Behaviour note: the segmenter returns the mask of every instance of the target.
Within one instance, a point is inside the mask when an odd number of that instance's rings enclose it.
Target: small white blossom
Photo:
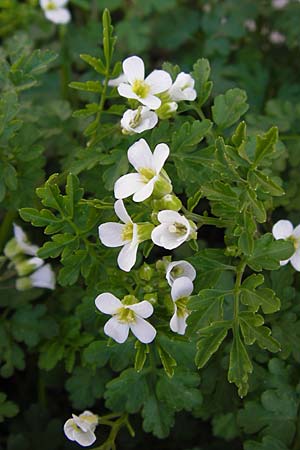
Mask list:
[[[294,254],[290,258],[286,260],[280,261],[280,265],[286,265],[289,261],[296,271],[300,271],[300,224],[294,229],[292,223],[288,220],[280,220],[273,226],[272,231],[273,235],[276,240],[279,239],[290,240],[293,242],[295,250]]]
[[[155,148],[153,155],[147,143],[144,139],[140,139],[128,149],[128,159],[138,173],[131,173],[123,176],[116,181],[114,188],[114,193],[116,198],[119,199],[127,198],[133,194],[133,201],[138,202],[142,202],[151,196],[155,188],[160,191],[162,196],[172,191],[172,185],[167,175],[162,170],[164,164],[169,155],[169,147],[163,143],[158,144]]]
[[[46,264],[39,268],[33,273],[30,276],[18,278],[16,281],[16,289],[20,291],[30,289],[34,287],[39,288],[44,288],[54,290],[55,288],[55,274],[52,269],[50,264]]]
[[[252,32],[256,31],[256,22],[252,19],[248,19],[246,20],[245,20],[244,24],[245,28],[251,32]]]
[[[174,303],[174,313],[170,321],[170,327],[172,331],[177,333],[183,335],[185,334],[186,326],[186,320],[189,314],[187,307],[188,298],[191,294],[193,290],[193,284],[190,278],[186,277],[180,277],[175,280],[172,286],[171,292],[171,296]]]
[[[144,105],[154,110],[159,108],[161,104],[161,100],[156,95],[166,91],[171,87],[172,81],[170,75],[166,72],[162,70],[155,70],[145,78],[145,69],[143,60],[137,56],[133,56],[123,60],[123,71],[127,79],[127,82],[119,84],[118,89],[119,94],[124,97],[137,100]]]
[[[287,4],[288,6],[289,0],[272,0],[272,5],[274,9],[281,9],[285,7]]]
[[[177,77],[175,81],[169,90],[168,93],[171,99],[176,102],[179,101],[185,101],[183,100],[191,101],[195,100],[197,96],[196,90],[194,88],[195,82],[193,78],[187,73],[182,72],[177,75]]]
[[[40,0],[40,5],[43,10],[46,17],[49,20],[56,24],[65,24],[71,21],[71,15],[68,9],[64,7],[67,4],[68,0]]]
[[[13,224],[14,236],[5,246],[4,253],[8,258],[12,258],[19,254],[26,254],[32,256],[36,256],[37,251],[39,247],[30,243],[26,234],[19,225]]]
[[[72,413],[72,419],[68,419],[64,425],[64,432],[66,436],[69,440],[74,441],[84,447],[92,445],[95,441],[96,437],[94,433],[96,427],[98,423],[98,417],[89,411],[85,411],[78,416]]]
[[[286,36],[281,33],[277,31],[272,31],[269,36],[269,38],[270,42],[274,44],[279,44],[277,45],[284,43],[286,40]]]
[[[173,285],[175,280],[181,277],[186,277],[190,279],[193,282],[196,277],[196,272],[194,268],[189,262],[182,260],[180,261],[174,261],[168,264],[167,268],[166,269],[166,278],[168,282],[168,283],[171,287]]]
[[[116,78],[112,79],[108,81],[108,86],[113,87],[118,87],[121,83],[125,83],[127,82],[127,78],[125,74],[123,73],[122,73]]]
[[[118,247],[123,246],[123,247],[118,256],[118,264],[121,269],[128,272],[134,266],[136,259],[137,251],[139,243],[138,234],[138,225],[132,222],[132,221],[126,210],[122,200],[117,200],[114,205],[115,213],[123,223],[123,224],[112,222],[108,222],[100,225],[98,229],[101,242],[106,246],[111,247]]]
[[[102,293],[95,300],[96,306],[102,313],[112,315],[112,318],[108,320],[104,327],[104,333],[112,338],[119,343],[123,343],[127,340],[130,329],[137,339],[143,343],[147,344],[153,341],[156,335],[156,330],[151,324],[143,319],[150,317],[153,312],[153,306],[147,301],[135,302],[136,298],[131,298],[131,300],[136,303],[126,304],[126,296],[122,304],[119,299],[110,293]]]
[[[186,241],[192,238],[196,238],[196,232],[197,228],[195,224],[187,219],[185,216],[181,215],[177,212],[172,210],[164,210],[159,212],[157,218],[161,224],[154,228],[152,232],[151,237],[152,241],[157,245],[165,248],[170,250],[175,248],[179,246]]]
[[[158,117],[156,113],[152,111],[147,107],[140,107],[135,110],[128,109],[124,114],[121,120],[121,125],[123,132],[131,134],[136,133],[141,133],[147,130],[154,128],[158,121]]]

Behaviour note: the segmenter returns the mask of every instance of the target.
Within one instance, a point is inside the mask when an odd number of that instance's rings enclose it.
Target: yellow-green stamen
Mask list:
[[[176,300],[177,312],[177,316],[182,317],[184,317],[188,311],[187,312],[186,304],[187,306],[188,297],[182,297]]]
[[[148,95],[150,91],[150,86],[147,84],[142,80],[135,80],[132,85],[132,90],[138,97],[142,98],[146,98]]]
[[[142,175],[143,179],[144,182],[147,183],[155,176],[155,171],[153,169],[147,168],[140,168],[139,171],[140,174]]]
[[[136,319],[134,311],[133,311],[130,309],[123,307],[121,307],[118,311],[117,313],[118,319],[121,322],[130,323],[135,322]]]
[[[169,232],[174,233],[181,236],[185,234],[186,234],[187,230],[186,226],[180,223],[175,222],[175,223],[169,226]]]
[[[122,234],[122,240],[125,241],[131,241],[133,238],[133,225],[132,223],[128,223],[123,227]]]
[[[48,10],[56,10],[57,8],[57,7],[53,1],[49,1],[46,6],[45,9]]]

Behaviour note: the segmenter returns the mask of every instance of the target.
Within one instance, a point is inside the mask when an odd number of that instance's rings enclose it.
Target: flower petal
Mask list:
[[[170,321],[170,327],[172,331],[177,333],[184,336],[187,325],[186,322],[187,314],[184,316],[178,316],[177,313],[177,307]]]
[[[182,260],[178,261],[174,261],[170,263],[167,267],[166,272],[166,278],[168,282],[168,283],[171,287],[173,283],[176,278],[183,277],[183,276],[188,277],[192,282],[196,277],[196,271],[192,265],[189,262]],[[181,273],[177,276],[172,273],[172,272],[174,268],[181,269]]]
[[[133,311],[139,316],[143,318],[147,318],[151,316],[153,313],[153,307],[151,303],[145,300],[144,301],[132,305],[128,305],[127,308],[132,310]]]
[[[74,441],[74,421],[73,419],[69,419],[65,422],[64,427],[64,432],[66,436],[69,440]]]
[[[137,98],[141,103],[149,108],[154,110],[158,109],[161,105],[161,100],[157,97],[151,94],[148,95],[148,96],[144,98],[138,97]]]
[[[30,279],[33,287],[37,287],[50,289],[54,290],[55,288],[55,274],[50,264],[45,264],[47,265],[42,266],[31,275],[30,274]]]
[[[122,73],[116,78],[112,79],[108,81],[108,86],[112,87],[116,87],[120,85],[122,83],[126,83],[127,79],[126,75],[123,73]]]
[[[46,10],[45,13],[46,18],[54,23],[59,24],[65,24],[71,21],[71,15],[68,9],[64,8],[59,8],[55,10]]]
[[[26,234],[21,227],[13,223],[14,235],[18,245],[24,253],[28,255],[35,256],[39,247],[30,243]]]
[[[86,431],[74,430],[74,435],[73,433],[74,440],[82,446],[85,447],[92,445],[96,440],[96,437],[94,433],[90,430]]]
[[[133,92],[132,87],[132,86],[127,83],[120,83],[118,86],[118,94],[126,98],[139,99],[139,97]]]
[[[187,277],[180,277],[175,280],[171,289],[171,296],[174,302],[180,298],[185,297],[189,297],[193,291],[193,282]]]
[[[158,220],[162,223],[170,224],[175,222],[182,223],[182,220],[183,216],[181,216],[178,212],[171,210],[163,210],[158,213]]]
[[[172,84],[172,80],[171,77],[166,71],[162,70],[154,70],[153,72],[149,74],[145,80],[145,84],[146,82],[150,86],[151,90],[151,94],[157,94],[166,91],[170,88]]]
[[[139,190],[143,188],[145,183],[143,181],[142,176],[138,173],[131,173],[125,175],[121,177],[115,182],[114,189],[114,194],[117,199],[121,199],[126,198],[130,196]]]
[[[145,200],[151,196],[154,188],[155,181],[154,177],[153,179],[143,186],[143,188],[136,192],[133,196],[133,201],[137,202],[141,202]]]
[[[300,237],[300,225],[298,225],[293,231],[292,236],[297,239]]]
[[[138,243],[131,242],[131,243],[126,244],[121,250],[118,256],[117,262],[121,270],[128,272],[131,270],[134,265],[136,261],[137,250],[138,248]]]
[[[108,247],[118,247],[123,246],[125,242],[122,238],[123,228],[124,230],[124,225],[122,224],[117,223],[113,222],[109,222],[102,224],[98,227],[98,231],[99,237],[103,245],[107,246]]]
[[[296,271],[300,271],[300,249],[297,249],[297,250],[292,256],[290,259],[290,262],[293,267]]]
[[[95,300],[95,304],[98,310],[105,314],[116,314],[119,309],[123,306],[121,302],[117,297],[112,294],[107,292],[108,293],[103,293],[97,296]]]
[[[130,323],[130,328],[132,332],[140,342],[147,344],[153,341],[156,335],[156,331],[154,327],[148,322],[142,318],[136,316],[136,321],[132,323]]]
[[[185,236],[181,237],[182,236],[178,237],[175,233],[171,233],[168,228],[170,224],[161,224],[154,228],[151,234],[151,238],[154,243],[155,244],[164,248],[170,250],[174,249],[181,245],[186,239],[186,237]]]
[[[116,317],[112,317],[112,318],[108,320],[104,327],[104,333],[115,340],[115,341],[119,343],[123,343],[127,340],[129,332],[129,327],[128,323],[122,323],[118,321]]]
[[[169,156],[170,150],[167,144],[161,143],[155,147],[155,149],[153,155],[154,166],[156,171],[156,174],[159,174],[164,165],[164,164],[168,157]]]
[[[120,198],[119,200],[116,201],[114,205],[114,209],[116,214],[119,218],[124,224],[131,223],[133,222],[127,212],[123,202]]]
[[[130,163],[135,169],[138,172],[140,168],[145,168],[154,169],[153,159],[153,155],[145,139],[140,139],[131,146],[129,147],[128,152],[128,159]]]
[[[293,227],[292,223],[288,220],[280,220],[273,226],[272,231],[273,235],[275,239],[285,239],[291,236],[293,232]]]
[[[145,74],[145,69],[143,60],[140,57],[136,56],[132,56],[127,58],[123,61],[123,71],[128,80],[131,84],[136,80],[144,80]]]

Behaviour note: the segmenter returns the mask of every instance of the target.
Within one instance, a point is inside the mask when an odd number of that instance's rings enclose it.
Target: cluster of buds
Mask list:
[[[14,237],[8,241],[4,249],[4,254],[10,261],[10,267],[14,268],[18,276],[16,283],[16,289],[22,291],[35,287],[51,289],[55,289],[55,275],[50,265],[51,264],[44,264],[44,260],[36,256],[39,247],[30,243],[26,234],[19,225],[13,224],[14,233]]]

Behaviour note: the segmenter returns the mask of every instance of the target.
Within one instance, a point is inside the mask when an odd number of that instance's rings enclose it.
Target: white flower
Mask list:
[[[285,7],[289,2],[289,0],[272,0],[272,5],[274,9],[281,9]]]
[[[104,327],[105,334],[109,336],[119,343],[123,343],[128,339],[129,330],[131,330],[138,340],[146,344],[152,342],[156,335],[156,330],[151,324],[143,319],[150,317],[153,312],[153,306],[148,301],[136,302],[136,299],[131,296],[125,297],[123,303],[116,297],[110,293],[102,293],[95,300],[96,307],[103,313],[112,315],[112,318],[108,320]],[[126,303],[127,298],[130,298],[129,304]]]
[[[295,250],[294,254],[290,258],[286,260],[280,261],[280,265],[285,265],[289,262],[291,263],[295,270],[300,271],[300,224],[294,229],[292,223],[288,220],[280,220],[272,227],[272,232],[275,239],[279,239],[290,240],[293,242]]]
[[[174,261],[168,264],[167,268],[166,269],[166,278],[168,282],[168,283],[171,287],[173,285],[175,280],[181,277],[186,277],[190,279],[193,282],[196,277],[196,272],[194,268],[189,262],[182,260],[180,261]]]
[[[244,24],[245,28],[251,32],[257,31],[256,30],[256,22],[252,19],[248,19],[246,20],[245,20]]]
[[[156,95],[168,90],[171,86],[172,82],[170,75],[166,72],[162,70],[154,70],[145,80],[145,72],[144,63],[142,59],[136,56],[132,56],[123,61],[123,70],[128,82],[119,84],[118,89],[119,94],[124,97],[138,100],[140,102],[151,109],[158,109],[161,104],[161,100]]]
[[[182,72],[177,75],[177,77],[175,81],[169,90],[168,93],[170,97],[173,101],[185,101],[183,100],[191,101],[195,100],[197,96],[196,90],[194,88],[195,82],[193,78],[187,73]]]
[[[136,202],[142,202],[151,196],[155,188],[160,194],[162,196],[172,191],[172,185],[166,173],[162,171],[163,166],[169,155],[169,147],[163,143],[158,144],[155,148],[153,155],[147,143],[144,139],[140,139],[128,149],[128,159],[137,172],[125,175],[117,180],[114,187],[115,198],[120,199],[126,198],[134,194],[132,199]]]
[[[16,289],[21,291],[33,288],[34,287],[41,288],[45,288],[55,290],[55,274],[52,269],[50,264],[46,264],[39,268],[33,273],[28,277],[21,277],[16,280]]]
[[[98,229],[100,241],[106,246],[111,247],[118,247],[123,246],[123,247],[118,256],[118,265],[123,270],[129,272],[134,265],[136,260],[137,251],[139,243],[138,234],[138,225],[132,222],[132,221],[126,210],[122,200],[117,200],[114,205],[115,213],[123,223],[123,224],[112,222],[108,222],[100,225]]]
[[[285,42],[286,40],[286,36],[281,33],[277,31],[272,31],[269,36],[269,39],[271,43],[276,44],[281,44]]]
[[[135,110],[128,109],[124,114],[121,120],[121,127],[123,128],[123,132],[134,133],[141,133],[146,130],[154,128],[158,121],[158,117],[156,113],[152,111],[147,107],[140,107]]]
[[[22,253],[27,255],[36,256],[37,251],[39,247],[30,243],[26,234],[19,225],[13,224],[14,236],[5,246],[4,253],[8,258],[12,258],[17,255]]]
[[[108,81],[108,86],[115,87],[119,86],[122,82],[123,83],[127,82],[127,78],[125,74],[123,73],[122,73],[116,78],[112,79]]]
[[[186,306],[187,304],[188,298],[191,294],[193,290],[193,284],[190,278],[186,277],[180,277],[175,280],[172,287],[171,292],[171,296],[174,303],[174,313],[170,321],[170,326],[171,330],[179,334],[184,335],[186,328],[186,320],[189,314]]]
[[[165,248],[170,250],[175,248],[179,246],[186,241],[192,238],[196,238],[196,232],[197,228],[195,224],[184,217],[177,212],[172,210],[164,210],[159,212],[157,218],[161,224],[154,228],[152,232],[151,237],[152,241],[157,245]]]
[[[64,425],[64,432],[67,438],[72,441],[75,441],[82,446],[86,447],[91,445],[95,442],[96,438],[94,432],[98,422],[98,417],[89,411],[85,411],[78,416],[72,413],[72,419],[68,419]]]
[[[67,4],[68,0],[40,0],[40,5],[41,7],[44,11],[46,18],[54,23],[59,24],[65,24],[71,21],[71,15],[68,9],[64,7]]]

